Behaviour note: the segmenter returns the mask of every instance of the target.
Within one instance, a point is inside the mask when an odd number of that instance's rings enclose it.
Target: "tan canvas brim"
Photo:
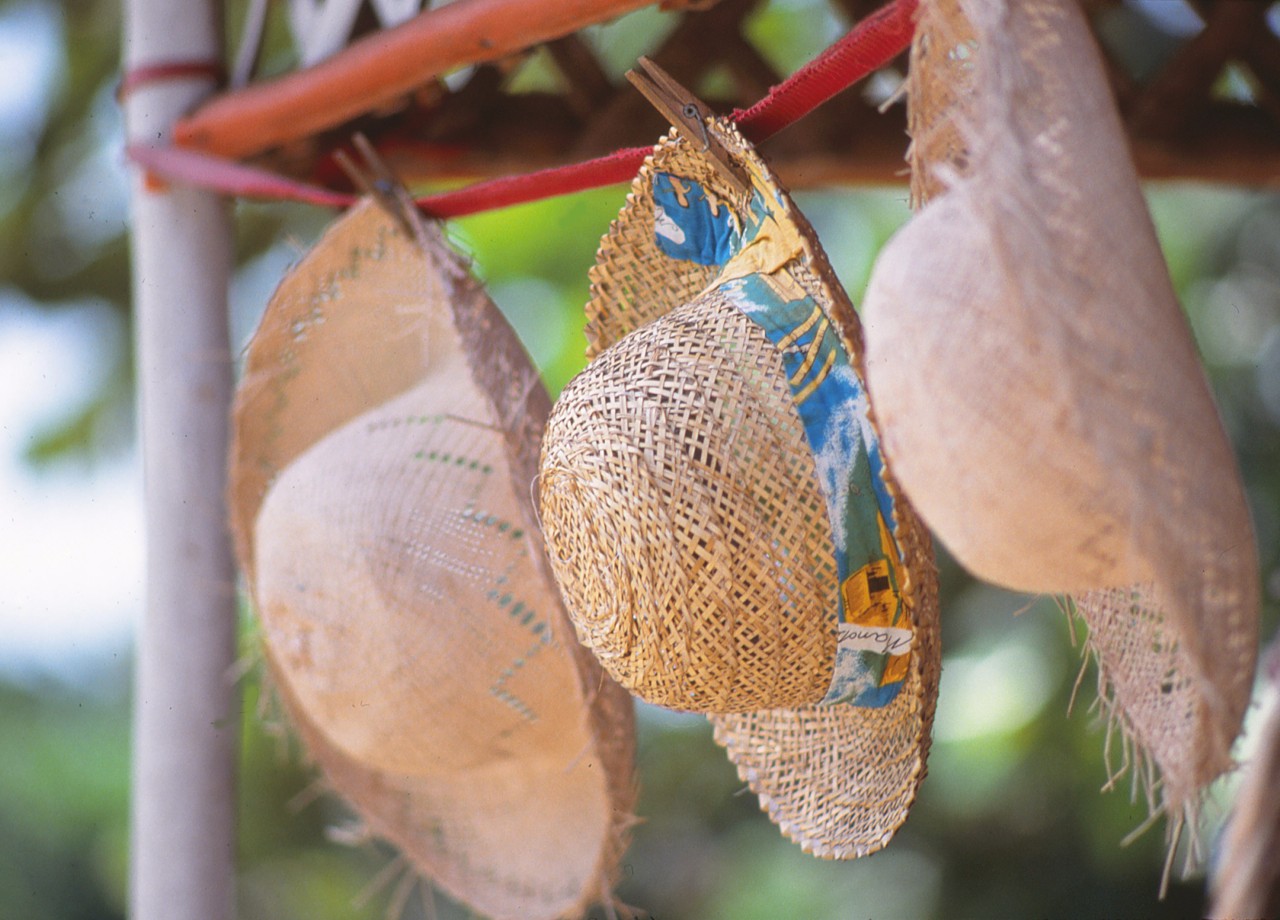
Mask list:
[[[1153,802],[1179,816],[1211,779],[1228,769],[1254,681],[1259,609],[1258,559],[1245,489],[1159,246],[1099,51],[1080,4],[1070,0],[930,0],[921,4],[908,87],[913,193],[921,211],[883,247],[868,285],[865,305],[871,389],[900,479],[953,557],[977,576],[1014,590],[1071,594],[1089,630],[1088,646],[1098,659],[1105,707],[1134,749],[1135,770]]]
[[[259,614],[270,673],[285,710],[328,785],[353,807],[370,830],[397,846],[419,872],[474,909],[495,917],[560,917],[607,899],[630,819],[634,738],[630,699],[575,641],[546,565],[529,494],[549,402],[542,384],[508,326],[433,225],[412,236],[375,204],[366,200],[341,217],[280,285],[249,347],[234,414],[230,507],[238,554]]]

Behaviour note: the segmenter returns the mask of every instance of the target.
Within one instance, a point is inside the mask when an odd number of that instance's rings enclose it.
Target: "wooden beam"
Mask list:
[[[421,122],[410,114],[360,125],[400,177],[415,185],[462,179],[469,181],[560,166],[586,133],[567,101],[549,93],[494,98],[485,118],[459,122],[452,117],[452,101],[446,101],[433,123],[453,120],[459,130],[442,135],[412,130]],[[790,188],[808,188],[831,184],[898,184],[906,181],[904,154],[908,141],[901,105],[880,114],[854,99],[841,96],[805,118],[799,125],[765,142],[762,148]],[[1141,175],[1148,180],[1184,180],[1280,187],[1280,127],[1264,110],[1226,102],[1215,102],[1200,117],[1189,136],[1171,139],[1130,135],[1130,144]],[[610,150],[653,143],[664,129],[658,116],[644,114],[625,123],[609,117],[606,131],[588,131],[594,134],[592,148],[575,154],[581,158]],[[334,133],[327,143],[261,158],[259,164],[299,179],[317,175],[328,153],[343,137]],[[733,107],[729,101],[707,100],[721,112]],[[607,105],[596,117],[612,116],[613,108]]]
[[[370,34],[314,66],[220,96],[178,123],[173,134],[177,144],[232,158],[242,158],[307,137],[394,102],[437,77],[464,66],[494,60],[650,4],[653,0],[458,0],[445,6],[429,9],[404,25]]]

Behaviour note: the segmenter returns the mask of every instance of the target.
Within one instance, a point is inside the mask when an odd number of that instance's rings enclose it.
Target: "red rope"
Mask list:
[[[624,148],[606,156],[584,162],[480,182],[463,188],[418,199],[417,203],[429,214],[441,218],[456,217],[624,182],[629,182],[639,170],[646,156],[652,151],[651,147]]]
[[[861,21],[845,36],[746,110],[737,110],[730,116],[752,142],[759,142],[790,125],[845,88],[888,63],[911,43],[917,0],[893,0],[881,10]],[[436,217],[456,217],[629,181],[652,148],[627,148],[590,161],[479,182],[464,188],[416,199],[425,212]],[[153,173],[172,180],[243,197],[298,201],[327,206],[347,206],[357,197],[286,178],[266,170],[175,147],[128,146],[126,156]]]
[[[860,22],[842,38],[782,83],[771,88],[764,98],[746,110],[736,110],[731,117],[754,143],[758,143],[798,120],[849,86],[887,64],[910,44],[914,33],[915,16],[918,0],[895,0]]]
[[[180,79],[206,78],[220,85],[226,82],[226,73],[223,63],[217,60],[180,60],[178,61],[165,61],[131,68],[123,74],[116,93],[117,101],[122,101],[133,92],[150,83]]]
[[[155,176],[194,187],[210,189],[240,197],[274,201],[295,201],[330,207],[347,207],[356,200],[355,196],[331,190],[285,177],[273,172],[206,154],[169,146],[130,145],[126,147],[126,156]]]

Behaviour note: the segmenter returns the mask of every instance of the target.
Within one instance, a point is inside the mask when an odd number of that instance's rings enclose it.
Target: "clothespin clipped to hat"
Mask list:
[[[742,197],[749,196],[751,189],[751,180],[746,170],[734,160],[722,143],[707,131],[707,121],[716,116],[707,106],[648,57],[641,56],[637,63],[640,70],[627,70],[626,77],[639,92],[699,150],[706,155],[718,174]]]
[[[408,236],[422,242],[422,215],[412,197],[399,178],[390,168],[364,134],[358,132],[352,136],[352,143],[363,159],[364,166],[355,163],[345,151],[339,150],[334,155],[338,164],[362,193],[374,199],[400,226]]]

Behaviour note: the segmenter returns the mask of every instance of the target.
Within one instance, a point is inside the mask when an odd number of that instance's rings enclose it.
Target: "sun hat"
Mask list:
[[[1021,591],[1068,594],[1088,627],[1087,646],[1099,661],[1100,696],[1153,812],[1168,811],[1173,836],[1184,822],[1191,826],[1203,786],[1232,766],[1232,747],[1249,704],[1256,660],[1260,589],[1254,534],[1237,464],[1159,247],[1098,49],[1076,0],[923,0],[920,9],[908,84],[913,196],[920,211],[881,249],[865,297],[868,381],[894,468],[922,516],[959,562],[981,578]]]
[[[763,161],[728,120],[706,119],[703,145],[673,131],[646,159],[623,208],[601,242],[586,311],[589,366],[564,389],[548,423],[538,484],[541,518],[550,559],[578,635],[618,681],[651,703],[710,714],[717,739],[782,832],[816,856],[846,859],[879,850],[902,823],[924,773],[938,680],[937,587],[930,542],[884,462],[862,379],[859,322],[809,226]],[[742,170],[738,189],[706,151],[715,144]]]
[[[298,735],[331,789],[353,807],[371,833],[397,846],[415,870],[475,910],[500,918],[568,917],[609,896],[631,819],[633,741],[632,700],[575,640],[546,564],[529,492],[550,399],[514,334],[436,226],[406,211],[396,217],[366,198],[334,224],[278,287],[249,346],[234,411],[230,504],[237,551],[258,614],[268,674]]]

